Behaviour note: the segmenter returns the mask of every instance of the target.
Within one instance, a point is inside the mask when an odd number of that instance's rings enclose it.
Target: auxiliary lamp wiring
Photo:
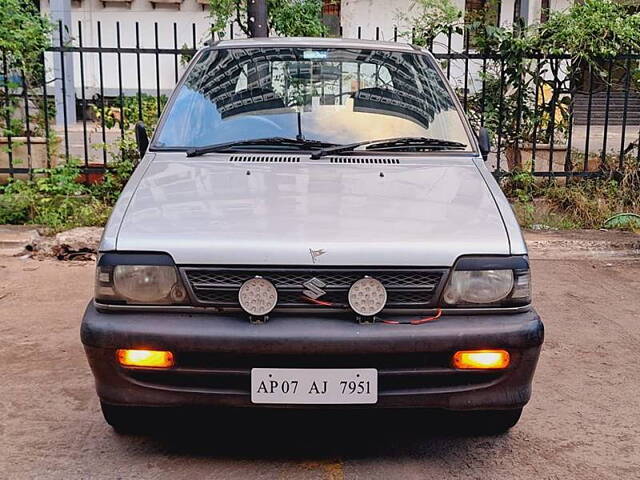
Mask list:
[[[302,298],[311,303],[324,306],[331,307],[342,307],[342,305],[335,304],[331,302],[318,300],[304,296]]]
[[[421,318],[407,321],[403,321],[391,320],[380,319],[376,317],[375,320],[382,323],[392,325],[420,325],[436,320],[440,318],[442,314],[442,309],[438,308],[435,315],[428,317]],[[336,304],[331,302],[314,299],[304,296],[303,298],[307,301],[318,305],[330,307],[338,307],[342,308],[345,305]]]
[[[383,319],[379,320],[383,323],[393,325],[401,325],[405,324],[412,325],[421,325],[428,322],[436,320],[441,317],[442,313],[442,309],[439,307],[434,316],[421,318],[407,321],[385,320]]]

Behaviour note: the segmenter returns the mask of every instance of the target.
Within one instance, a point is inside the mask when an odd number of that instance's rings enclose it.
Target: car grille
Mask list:
[[[348,301],[347,296],[350,285],[367,275],[380,281],[388,291],[387,308],[419,309],[432,307],[446,270],[436,269],[303,269],[277,269],[213,268],[183,267],[182,271],[198,303],[214,306],[233,308],[239,308],[238,291],[242,283],[256,276],[260,276],[271,281],[278,291],[278,301],[277,308],[326,308],[326,306],[315,304],[303,295],[304,284],[315,277],[327,286],[321,288],[327,293],[317,299],[334,305],[333,306],[347,308]]]

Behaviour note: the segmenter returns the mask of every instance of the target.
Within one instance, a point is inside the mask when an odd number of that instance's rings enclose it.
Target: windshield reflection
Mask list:
[[[276,136],[314,139],[339,144],[403,136],[427,136],[470,144],[469,140],[454,104],[438,73],[424,55],[402,52],[349,49],[267,48],[209,50],[204,52],[178,91],[156,139],[155,147],[194,147],[219,143]]]

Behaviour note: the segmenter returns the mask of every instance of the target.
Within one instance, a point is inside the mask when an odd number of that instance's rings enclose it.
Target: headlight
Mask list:
[[[456,271],[452,272],[450,281],[444,296],[446,303],[453,305],[462,303],[479,304],[495,303],[505,298],[511,292],[513,285],[513,272],[510,270],[488,270],[486,271]]]
[[[530,275],[527,257],[499,257],[494,259],[490,258],[463,258],[457,264],[451,274],[443,295],[444,303],[450,306],[521,306],[529,304],[531,299]]]
[[[95,297],[98,302],[116,304],[160,305],[181,304],[186,303],[187,294],[174,265],[156,265],[142,264],[154,261],[154,256],[146,255],[132,256],[109,254],[107,262],[101,258],[97,268]],[[117,264],[120,260],[124,264]]]

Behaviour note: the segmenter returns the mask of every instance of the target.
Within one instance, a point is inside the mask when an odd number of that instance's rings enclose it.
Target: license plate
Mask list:
[[[281,404],[373,404],[377,402],[377,369],[291,369],[253,368],[251,372],[251,403]]]

